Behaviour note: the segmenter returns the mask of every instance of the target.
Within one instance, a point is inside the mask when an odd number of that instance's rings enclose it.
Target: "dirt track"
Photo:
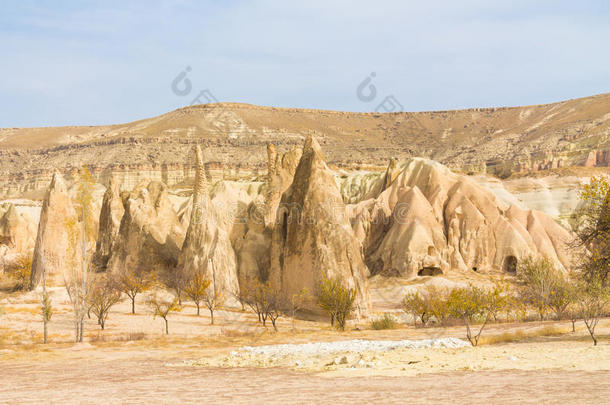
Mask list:
[[[327,377],[281,369],[213,369],[197,367],[167,367],[165,360],[149,359],[142,355],[132,358],[104,360],[99,358],[88,358],[86,351],[82,357],[38,362],[3,362],[2,369],[3,378],[0,387],[0,402],[7,403],[136,403],[349,403],[476,403],[558,403],[599,404],[610,397],[610,371],[587,372],[581,371],[492,371],[435,373],[412,377],[369,377],[365,378]]]

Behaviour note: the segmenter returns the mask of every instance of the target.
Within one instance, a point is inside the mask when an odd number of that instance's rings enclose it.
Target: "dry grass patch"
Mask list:
[[[537,329],[529,330],[518,329],[513,331],[507,331],[499,334],[481,337],[481,344],[488,345],[492,344],[518,342],[525,339],[538,337],[562,335],[571,332],[571,328],[563,326],[557,326],[549,325]]]

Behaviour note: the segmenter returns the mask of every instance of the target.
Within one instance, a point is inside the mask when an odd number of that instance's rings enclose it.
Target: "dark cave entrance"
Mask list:
[[[419,276],[435,276],[442,275],[443,273],[441,269],[437,267],[425,267],[421,269],[420,269],[417,274]]]
[[[504,261],[504,271],[508,273],[515,274],[517,270],[517,267],[518,261],[516,257],[511,255],[512,256],[507,256]]]

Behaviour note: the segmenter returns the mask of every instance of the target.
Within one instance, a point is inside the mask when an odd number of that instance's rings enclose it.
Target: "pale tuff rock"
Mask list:
[[[292,183],[294,175],[302,153],[300,149],[293,148],[288,152],[282,155],[278,154],[276,148],[273,144],[268,144],[267,149],[268,160],[267,163],[267,178],[265,196],[265,202],[266,210],[264,219],[267,226],[272,228],[276,221],[276,214],[282,194]]]
[[[103,270],[105,269],[118,236],[122,218],[125,211],[120,194],[118,183],[111,177],[110,181],[103,198],[99,221],[99,228],[94,259],[94,263],[98,269]]]
[[[31,255],[34,248],[37,228],[36,223],[29,215],[19,212],[13,203],[7,203],[5,204],[0,204],[0,273],[15,259],[21,254],[26,254]]]
[[[116,241],[113,245],[107,267],[110,272],[120,272],[126,269],[139,269],[153,271],[162,271],[173,268],[176,264],[184,238],[185,232],[168,196],[167,186],[160,182],[151,182],[147,185],[141,184],[130,193],[124,192],[122,196],[124,211]]]
[[[76,221],[76,212],[63,178],[59,173],[55,172],[44,200],[41,212],[34,253],[31,276],[31,288],[36,287],[41,281],[44,268],[47,282],[51,285],[59,285],[69,278],[69,270],[80,262],[80,249],[70,247],[70,239],[67,223],[71,220]],[[76,231],[80,231],[80,227],[76,226]],[[75,240],[80,240],[79,234]]]
[[[305,142],[302,156],[295,173],[292,185],[283,193],[277,215],[277,223],[273,232],[271,248],[271,281],[288,299],[306,287],[312,297],[306,304],[306,310],[320,312],[314,298],[323,277],[338,278],[349,287],[356,288],[358,292],[356,303],[357,315],[366,315],[370,308],[370,303],[366,275],[368,271],[363,259],[361,246],[355,236],[345,212],[345,206],[332,173],[327,166],[318,143],[310,135]]]
[[[9,203],[0,205],[0,245],[5,245],[9,248],[17,252],[28,252],[34,248],[36,233],[36,227],[29,218],[18,212],[14,204]]]
[[[348,207],[348,211],[356,234],[363,243],[368,266],[373,274],[384,274],[409,278],[419,275],[437,275],[451,270],[470,271],[504,270],[512,272],[518,261],[528,255],[545,256],[551,259],[558,268],[563,269],[569,266],[567,244],[572,238],[571,234],[543,213],[537,211],[523,210],[516,206],[508,206],[502,202],[490,191],[465,176],[457,175],[438,163],[424,159],[412,159],[403,166],[402,170],[388,188],[376,197]]]
[[[208,192],[208,183],[205,175],[205,171],[201,149],[197,146],[195,150],[197,161],[197,167],[195,188],[193,196],[193,203],[191,218],[179,259],[179,265],[189,274],[202,270],[206,271],[207,276],[214,282],[211,288],[216,288],[230,297],[238,293],[239,289],[236,260],[234,251],[227,233],[218,223],[212,211],[212,204]]]

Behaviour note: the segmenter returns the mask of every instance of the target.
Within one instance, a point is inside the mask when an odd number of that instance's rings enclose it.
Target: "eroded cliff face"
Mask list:
[[[114,225],[105,227],[106,234],[101,236],[100,242],[116,240],[111,246],[107,267],[110,272],[120,272],[126,269],[138,269],[161,272],[169,270],[176,266],[185,235],[185,231],[169,198],[167,186],[159,182],[151,182],[137,187],[132,191],[123,193],[122,200],[124,211],[116,238],[112,236]],[[106,209],[113,205],[108,199]],[[106,223],[109,218],[103,218]],[[111,195],[109,199],[115,198]]]
[[[560,268],[565,269],[570,265],[567,253],[568,244],[572,239],[571,233],[541,212],[522,209],[515,205],[510,206],[499,200],[496,195],[467,176],[457,175],[438,163],[423,159],[412,159],[403,166],[401,171],[389,186],[377,196],[348,207],[354,229],[364,246],[365,258],[371,273],[411,278],[420,275],[436,275],[452,271],[471,271],[484,272],[494,270],[514,272],[516,263],[527,255],[547,256]]]
[[[361,245],[352,231],[343,201],[338,189],[333,172],[328,168],[318,143],[313,137],[309,137],[305,143],[302,156],[297,167],[291,186],[283,193],[277,213],[277,220],[273,232],[271,247],[271,281],[288,299],[305,288],[315,295],[323,278],[338,278],[349,287],[357,289],[356,310],[357,315],[366,315],[370,309],[370,301],[366,276],[368,271],[364,262]],[[314,300],[310,300],[305,306],[306,310],[320,312]]]

